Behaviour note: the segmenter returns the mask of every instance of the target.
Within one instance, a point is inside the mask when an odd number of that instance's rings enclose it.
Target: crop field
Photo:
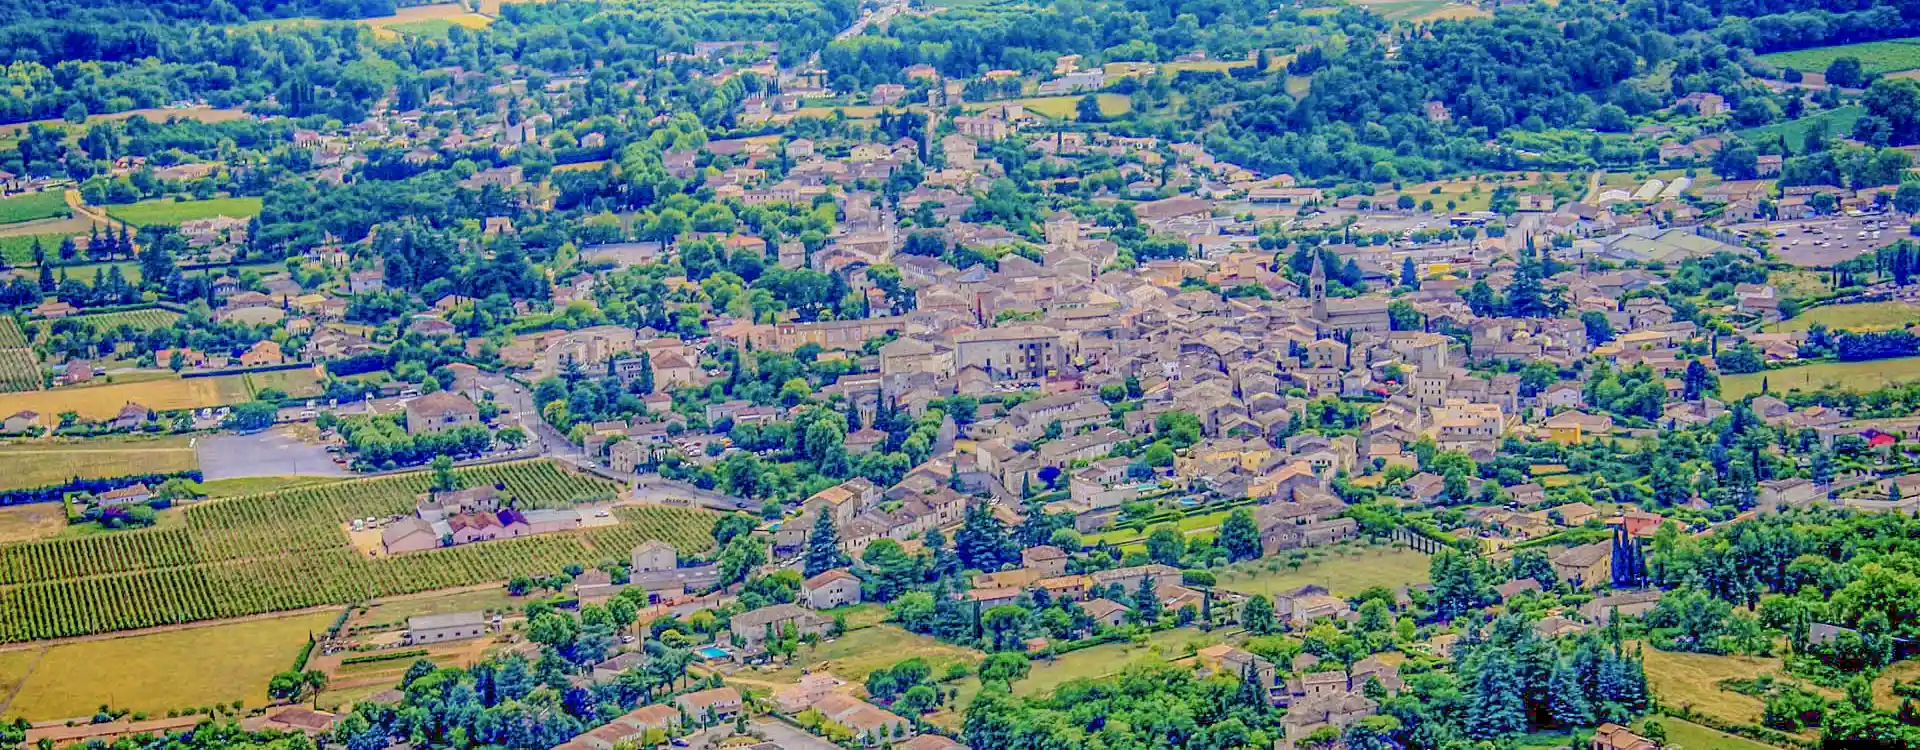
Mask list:
[[[1920,357],[1901,358],[1853,362],[1824,362],[1722,377],[1722,398],[1737,399],[1759,391],[1764,379],[1771,394],[1783,394],[1793,390],[1816,391],[1830,385],[1849,390],[1867,391],[1886,386],[1920,380]]]
[[[43,381],[37,360],[30,349],[22,348],[0,348],[0,393],[9,393],[38,390],[42,387]]]
[[[0,256],[9,266],[27,266],[33,264],[33,243],[38,242],[44,254],[57,257],[57,253],[63,239],[72,236],[62,233],[34,233],[4,236],[0,236]]]
[[[242,375],[250,393],[257,394],[262,390],[272,388],[297,398],[319,396],[325,391],[321,376],[311,368],[296,369],[249,373]]]
[[[1859,59],[1865,73],[1878,74],[1920,68],[1920,37],[1821,47],[1774,53],[1758,56],[1761,61],[1778,68],[1792,67],[1803,72],[1824,72],[1831,63],[1840,58],[1850,56]]]
[[[26,338],[25,333],[14,318],[10,316],[0,316],[0,348],[25,348],[30,345]]]
[[[1920,321],[1920,308],[1903,302],[1872,302],[1854,304],[1821,306],[1806,310],[1794,318],[1769,326],[1772,331],[1807,331],[1815,322],[1832,329],[1858,332],[1881,331],[1905,327]]]
[[[493,19],[485,15],[469,12],[460,3],[440,3],[401,8],[391,15],[377,18],[362,19],[358,22],[374,29],[376,36],[389,39],[404,35],[431,36],[443,39],[454,24],[469,29],[485,28]]]
[[[60,637],[364,601],[378,597],[501,581],[516,575],[551,573],[570,563],[593,564],[607,557],[625,557],[632,544],[660,537],[693,554],[711,548],[710,513],[692,509],[652,507],[621,509],[619,526],[492,541],[376,559],[366,558],[352,548],[340,524],[347,519],[396,515],[410,511],[416,495],[428,489],[430,476],[420,472],[379,478],[347,481],[206,503],[187,508],[185,528],[156,529],[0,546],[0,642]],[[618,488],[611,482],[566,472],[551,462],[527,461],[457,470],[467,486],[492,485],[522,508],[553,507],[610,497]]]
[[[84,324],[97,331],[110,331],[126,325],[143,332],[170,327],[182,317],[177,313],[161,308],[144,309],[74,316],[61,320],[71,320]],[[53,321],[39,321],[34,325],[43,329],[51,327]]]
[[[262,202],[259,198],[242,197],[187,201],[175,201],[163,199],[143,201],[127,205],[111,206],[107,208],[108,215],[117,220],[141,227],[159,225],[177,225],[185,221],[223,216],[234,218],[251,218],[262,211]]]
[[[670,543],[681,553],[699,553],[712,548],[712,516],[679,508],[660,506],[628,506],[614,509],[613,513],[619,524],[592,528],[583,533],[587,542],[597,550],[607,551],[617,557],[624,557],[627,552],[646,540],[661,540]]]
[[[98,640],[67,643],[0,654],[5,657],[27,656],[10,669],[8,660],[0,658],[0,689],[17,680],[19,692],[7,709],[8,715],[41,721],[90,716],[101,704],[158,715],[170,710],[243,700],[248,707],[267,704],[266,686],[272,675],[287,668],[312,633],[326,629],[337,615],[333,612],[313,612],[274,618]]]
[[[172,436],[162,438],[80,442],[40,442],[10,445],[0,450],[0,489],[18,489],[56,484],[77,477],[102,478],[149,473],[170,473],[198,467],[197,456],[187,437]],[[55,418],[45,416],[44,421],[52,422]]]
[[[233,404],[251,400],[244,379],[238,375],[187,379],[172,377],[136,382],[123,382],[20,393],[0,394],[0,412],[11,414],[26,408],[46,415],[57,415],[70,410],[90,420],[112,418],[126,403],[135,402],[157,411],[192,409]]]
[[[6,224],[67,216],[70,210],[62,193],[50,190],[0,199],[0,224]]]

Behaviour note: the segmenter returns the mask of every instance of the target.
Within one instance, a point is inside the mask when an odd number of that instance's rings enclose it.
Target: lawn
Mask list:
[[[1794,318],[1773,325],[1769,329],[1776,332],[1808,330],[1814,323],[1820,323],[1831,329],[1840,329],[1858,332],[1881,331],[1905,327],[1920,320],[1920,308],[1901,302],[1874,302],[1854,304],[1821,306],[1806,310]]]
[[[1064,96],[1034,97],[1004,101],[967,103],[965,107],[971,111],[979,111],[1002,103],[1018,103],[1032,113],[1055,119],[1076,119],[1076,106],[1083,95],[1062,95]],[[1106,117],[1117,117],[1127,114],[1132,106],[1130,98],[1122,94],[1102,93],[1096,95],[1102,115]]]
[[[1129,665],[1145,661],[1166,662],[1188,657],[1193,651],[1221,642],[1221,636],[1189,628],[1161,631],[1150,635],[1144,643],[1121,642],[1102,645],[1071,652],[1049,660],[1035,662],[1029,677],[1014,684],[1013,689],[1016,694],[1024,696],[1041,695],[1075,679],[1100,677],[1117,673]]]
[[[159,411],[209,407],[239,403],[251,399],[242,377],[226,376],[186,379],[163,375],[162,379],[140,382],[116,383],[17,393],[0,394],[0,413],[11,414],[24,409],[34,410],[54,420],[63,412],[72,411],[90,419],[111,419],[127,403],[134,402]]]
[[[1656,719],[1666,729],[1667,741],[1665,747],[1671,750],[1775,750],[1772,746],[1675,718],[1662,716]]]
[[[373,624],[403,624],[409,617],[479,611],[500,611],[517,610],[530,601],[529,597],[511,597],[503,587],[473,591],[463,591],[441,594],[427,594],[383,600],[362,612],[357,608],[350,619],[351,625],[357,627]]]
[[[1288,75],[1284,84],[1284,90],[1295,99],[1303,98],[1311,92],[1312,76]]]
[[[1760,55],[1759,60],[1777,68],[1791,67],[1804,72],[1824,72],[1831,63],[1842,57],[1851,56],[1859,60],[1865,73],[1875,74],[1920,68],[1920,37],[1820,47]]]
[[[1766,380],[1770,393],[1781,394],[1795,390],[1814,391],[1831,384],[1847,390],[1868,391],[1890,385],[1920,380],[1920,357],[1853,362],[1823,362],[1755,373],[1726,376],[1721,379],[1722,399],[1735,400],[1759,391],[1762,380]]]
[[[960,662],[976,667],[985,657],[979,651],[940,643],[929,637],[911,633],[893,625],[878,625],[851,631],[839,638],[801,649],[794,664],[769,672],[742,671],[741,676],[767,682],[791,684],[798,683],[804,670],[830,671],[839,678],[851,682],[863,682],[871,672],[916,656],[927,661],[936,676],[943,674],[949,664]]]
[[[1128,666],[1146,661],[1167,662],[1185,658],[1193,651],[1223,641],[1221,637],[1191,628],[1181,628],[1151,633],[1143,643],[1124,642],[1104,644],[1033,662],[1029,676],[1012,684],[1015,695],[1031,697],[1047,693],[1072,680],[1100,677],[1116,673]],[[981,683],[977,677],[969,677],[952,684],[958,694],[942,710],[927,717],[934,724],[952,729],[959,727],[965,708],[980,691]]]
[[[102,704],[160,715],[169,710],[242,700],[254,707],[265,705],[267,684],[272,675],[289,668],[310,634],[328,628],[336,614],[324,612],[50,646],[30,673],[22,675],[17,654],[34,654],[35,649],[0,653],[0,686],[14,680],[25,684],[5,714],[37,721],[89,716]]]
[[[194,449],[188,447],[189,438],[181,435],[154,439],[6,445],[0,452],[0,490],[33,487],[60,483],[75,477],[112,477],[136,474],[174,472],[196,468],[198,464]]]
[[[1082,543],[1086,545],[1095,545],[1103,542],[1116,545],[1123,545],[1144,541],[1153,528],[1162,524],[1156,523],[1138,531],[1127,529],[1116,529],[1083,537]],[[1216,528],[1233,512],[1229,510],[1189,516],[1180,519],[1173,524],[1185,535],[1191,536],[1200,531],[1208,531]]]
[[[1803,152],[1806,137],[1816,122],[1821,122],[1828,137],[1843,137],[1851,132],[1855,122],[1865,113],[1861,106],[1845,106],[1801,118],[1738,131],[1738,135],[1745,141],[1752,143],[1771,140],[1777,135],[1784,135],[1789,149],[1796,153]]]
[[[175,201],[163,199],[143,201],[127,205],[109,206],[107,212],[112,218],[138,226],[177,225],[185,221],[223,216],[234,218],[251,218],[262,211],[262,200],[255,197],[239,197],[189,201]]]
[[[6,224],[67,216],[70,210],[66,203],[63,192],[48,190],[4,199],[0,199],[0,224]]]
[[[1293,590],[1309,584],[1321,585],[1336,595],[1349,596],[1374,586],[1393,588],[1428,581],[1429,556],[1412,550],[1383,547],[1340,546],[1326,550],[1296,569],[1287,565],[1282,555],[1227,567],[1218,576],[1218,586],[1239,593],[1269,595]]]

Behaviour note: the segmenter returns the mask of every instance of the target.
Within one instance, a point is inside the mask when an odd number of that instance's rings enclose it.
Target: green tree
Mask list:
[[[1156,563],[1178,567],[1185,549],[1184,539],[1180,532],[1172,526],[1163,524],[1155,527],[1148,537],[1146,543],[1149,558]]]
[[[1257,635],[1265,635],[1277,632],[1278,626],[1273,605],[1270,599],[1263,595],[1256,595],[1249,598],[1242,606],[1240,614],[1240,623],[1250,633]]]
[[[1215,543],[1226,550],[1230,561],[1239,561],[1258,558],[1262,555],[1263,549],[1257,524],[1251,512],[1245,508],[1237,508],[1222,523]]]
[[[834,522],[827,512],[818,512],[812,530],[807,539],[807,552],[804,565],[804,574],[810,578],[842,565],[843,557],[839,548],[839,542]]]

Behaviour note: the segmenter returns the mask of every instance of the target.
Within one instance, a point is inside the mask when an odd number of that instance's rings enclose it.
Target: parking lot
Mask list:
[[[1883,215],[1870,215],[1859,217],[1837,216],[1806,220],[1740,224],[1729,228],[1735,231],[1746,232],[1763,239],[1782,262],[1801,267],[1824,267],[1853,258],[1891,244],[1907,235],[1906,226]]]
[[[196,453],[204,475],[207,480],[263,476],[345,476],[350,473],[335,462],[323,445],[306,442],[295,436],[287,426],[278,426],[263,432],[248,434],[222,434],[203,436],[196,440]]]

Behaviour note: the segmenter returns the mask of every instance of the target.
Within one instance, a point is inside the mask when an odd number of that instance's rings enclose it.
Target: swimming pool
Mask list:
[[[705,659],[724,659],[729,658],[730,654],[725,650],[715,646],[708,646],[696,650],[697,655]]]

